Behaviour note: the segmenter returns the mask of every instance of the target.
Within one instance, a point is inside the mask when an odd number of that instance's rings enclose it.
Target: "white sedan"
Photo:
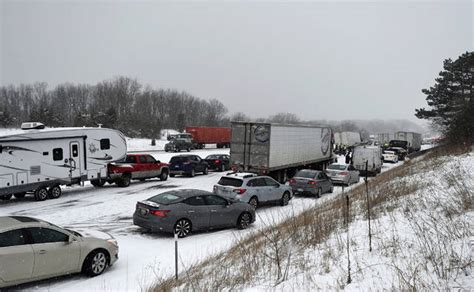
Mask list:
[[[388,162],[397,163],[398,161],[398,154],[393,151],[384,151],[382,155],[383,155],[384,162]]]

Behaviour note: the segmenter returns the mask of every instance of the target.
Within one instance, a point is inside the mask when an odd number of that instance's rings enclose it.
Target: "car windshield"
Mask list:
[[[346,169],[346,165],[340,164],[331,164],[333,165],[329,165],[327,169],[334,170],[344,170]]]
[[[205,158],[207,159],[211,159],[211,160],[215,159],[219,159],[219,156],[217,155],[210,155]]]
[[[219,185],[228,186],[238,187],[242,186],[243,182],[241,179],[232,178],[226,177],[221,177],[221,178],[218,183]]]
[[[295,176],[295,177],[308,178],[313,178],[315,177],[317,173],[313,171],[307,170],[300,170]]]
[[[176,157],[172,157],[170,161],[170,163],[176,163],[185,162],[189,160],[189,157],[185,157],[177,156]]]
[[[157,195],[148,199],[148,201],[150,201],[159,204],[168,204],[173,203],[180,200],[181,198],[181,197],[173,193],[164,193]]]

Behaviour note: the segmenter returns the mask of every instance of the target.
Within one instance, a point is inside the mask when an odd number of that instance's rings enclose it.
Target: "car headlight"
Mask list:
[[[111,245],[113,245],[113,246],[118,248],[118,244],[117,240],[112,238],[113,239],[108,239],[107,242],[108,243]]]

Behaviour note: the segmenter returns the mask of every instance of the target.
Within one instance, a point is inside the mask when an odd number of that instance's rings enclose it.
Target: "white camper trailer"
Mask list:
[[[78,184],[84,181],[98,179],[107,177],[107,163],[123,159],[126,155],[126,141],[124,135],[119,131],[103,128],[55,128],[45,129],[40,123],[28,123],[22,125],[22,129],[29,129],[21,133],[7,136],[0,136],[0,199],[10,199],[12,194],[19,198],[24,197],[26,192],[34,192],[35,200],[44,200],[48,198],[58,198],[61,194],[60,185],[67,185]]]

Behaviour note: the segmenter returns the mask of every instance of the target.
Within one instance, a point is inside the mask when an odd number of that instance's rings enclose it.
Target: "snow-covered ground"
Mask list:
[[[143,182],[133,182],[129,188],[120,188],[113,185],[107,185],[102,188],[95,188],[87,183],[83,186],[64,187],[63,195],[60,199],[35,202],[31,196],[21,200],[0,201],[0,216],[11,215],[19,215],[36,217],[69,228],[90,228],[108,232],[118,240],[120,249],[119,258],[116,264],[102,275],[94,278],[89,278],[82,275],[76,275],[24,285],[21,287],[28,290],[73,291],[138,291],[150,286],[158,274],[162,277],[174,274],[174,240],[170,235],[142,233],[141,229],[133,225],[132,218],[136,202],[171,189],[195,188],[210,191],[223,173],[210,172],[209,175],[199,175],[193,178],[183,177],[170,178],[164,182],[154,179]],[[247,230],[232,229],[194,234],[184,239],[179,239],[180,263],[180,270],[228,248],[234,241],[236,237],[240,237],[278,222],[332,198],[342,190],[336,186],[334,194],[326,194],[320,199],[296,197],[286,207],[274,206],[265,207],[257,209],[257,221]],[[229,149],[204,149],[191,151],[203,157],[217,153],[229,153]],[[166,162],[176,153],[166,153],[162,151],[152,151],[152,155],[157,159]],[[148,148],[148,144],[140,140],[129,140],[130,144],[139,145],[136,150],[160,150]],[[383,171],[387,170],[400,164],[384,164]]]

